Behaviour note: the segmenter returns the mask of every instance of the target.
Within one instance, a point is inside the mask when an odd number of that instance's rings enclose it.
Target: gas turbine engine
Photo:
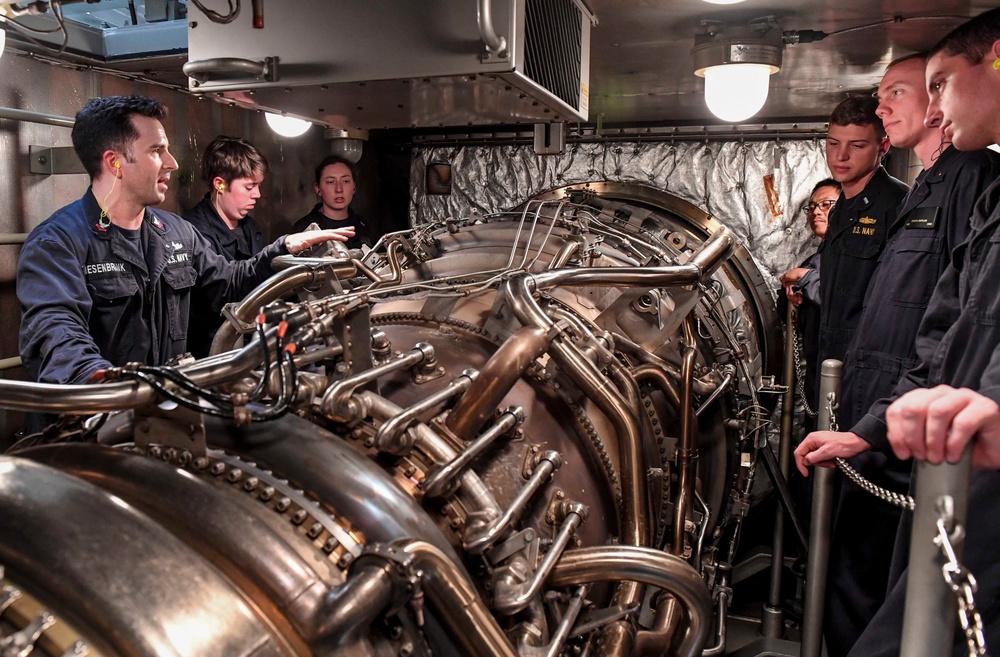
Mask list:
[[[768,418],[758,393],[779,344],[772,298],[753,262],[727,229],[690,207],[648,188],[592,185],[555,191],[507,215],[450,219],[386,237],[367,255],[342,250],[327,258],[282,258],[282,271],[233,308],[209,358],[170,367],[127,366],[108,373],[113,382],[97,386],[53,386],[0,382],[0,404],[10,408],[91,416],[80,424],[64,421],[0,460],[0,562],[7,578],[0,635],[52,656],[88,648],[105,655],[694,655],[723,641],[731,568]],[[231,351],[237,333],[249,344]]]

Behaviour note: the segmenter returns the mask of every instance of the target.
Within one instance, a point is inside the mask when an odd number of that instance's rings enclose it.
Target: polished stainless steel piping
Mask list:
[[[377,431],[375,437],[376,448],[380,451],[398,456],[407,454],[412,448],[414,441],[407,436],[407,428],[419,419],[420,415],[468,390],[479,374],[476,370],[466,369],[462,373],[441,390],[427,396],[382,424]]]
[[[352,395],[358,388],[375,381],[380,377],[393,372],[413,366],[434,358],[434,350],[431,345],[424,343],[418,343],[405,355],[339,381],[326,390],[320,403],[320,409],[326,415],[337,421],[348,422],[360,419],[359,409],[351,407]]]
[[[440,612],[440,619],[451,631],[451,636],[469,657],[518,657],[518,654],[474,587],[445,553],[424,540],[394,543],[396,548],[415,558],[414,566],[423,571],[425,580],[424,591],[431,604]]]
[[[659,587],[680,600],[687,614],[688,628],[676,649],[678,657],[694,657],[699,655],[708,637],[711,608],[711,599],[702,577],[688,564],[679,558],[654,549],[631,546],[600,546],[583,548],[566,551],[551,573],[548,582],[553,587],[571,586],[600,581],[631,580]]]
[[[474,530],[470,527],[463,541],[463,547],[471,554],[480,554],[493,545],[499,537],[519,519],[526,506],[541,486],[548,482],[550,476],[563,465],[561,456],[556,451],[547,451],[538,455],[533,471],[529,480],[517,494],[515,498],[501,516],[493,520],[478,530]]]
[[[485,516],[491,518],[499,516],[502,511],[491,492],[475,472],[467,469],[459,477],[458,495],[470,512],[485,511]],[[418,423],[411,429],[416,435],[417,439],[414,446],[437,463],[447,463],[454,459],[457,453],[442,437],[424,423]],[[359,403],[375,420],[386,421],[399,413],[404,409],[379,395],[368,390],[357,395]]]
[[[678,493],[674,501],[673,536],[672,554],[679,556],[684,555],[685,541],[685,525],[694,494],[694,464],[697,458],[697,448],[695,444],[693,408],[693,394],[692,383],[694,376],[694,368],[697,355],[693,318],[689,315],[683,323],[684,346],[681,372],[680,403],[678,407],[678,413],[680,417],[680,439],[677,449]]]
[[[434,497],[442,496],[449,490],[453,482],[475,458],[481,454],[496,438],[509,432],[524,421],[524,411],[519,407],[514,407],[503,412],[497,421],[458,454],[455,458],[440,466],[432,468],[420,485],[427,496]]]
[[[588,511],[587,507],[578,503],[564,502],[562,512],[565,516],[556,536],[545,555],[544,559],[530,579],[517,585],[495,588],[494,607],[500,614],[511,615],[524,609],[541,591],[552,569],[561,557],[574,532],[586,518]]]
[[[497,350],[480,370],[480,375],[468,390],[456,403],[446,419],[446,426],[459,440],[466,441],[473,439],[505,397],[535,360],[546,352],[550,341],[550,331],[538,326],[528,326],[515,331]]]
[[[232,312],[235,317],[246,324],[250,324],[264,305],[278,299],[286,293],[304,286],[323,280],[325,272],[304,266],[294,266],[279,272],[259,285],[245,298],[233,306]],[[223,323],[214,337],[209,354],[219,354],[231,349],[240,332],[228,321]]]

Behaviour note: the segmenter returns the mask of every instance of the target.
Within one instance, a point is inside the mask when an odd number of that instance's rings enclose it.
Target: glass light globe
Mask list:
[[[338,138],[331,140],[331,154],[341,157],[355,164],[360,160],[363,153],[363,140],[359,139],[345,138]]]
[[[272,113],[265,113],[265,118],[270,128],[279,135],[286,137],[298,137],[305,133],[313,124],[304,120]]]
[[[737,122],[745,120],[753,116],[763,107],[768,95],[768,87],[771,67],[759,64],[727,64],[704,69],[706,103],[711,112],[720,119],[730,122]]]

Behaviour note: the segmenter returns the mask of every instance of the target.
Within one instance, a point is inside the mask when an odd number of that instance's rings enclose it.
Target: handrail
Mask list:
[[[189,61],[182,66],[183,73],[193,80],[196,85],[212,81],[213,74],[234,75],[243,74],[250,75],[256,78],[262,78],[272,82],[278,80],[277,67],[277,59],[269,57],[259,61],[229,57],[220,57]]]
[[[505,38],[496,34],[493,25],[491,0],[479,0],[477,10],[477,19],[481,38],[488,51],[499,56],[503,56],[507,50],[507,43]]]
[[[28,122],[52,125],[72,128],[75,123],[75,118],[33,111],[23,110],[6,107],[0,107],[0,119],[7,119]]]

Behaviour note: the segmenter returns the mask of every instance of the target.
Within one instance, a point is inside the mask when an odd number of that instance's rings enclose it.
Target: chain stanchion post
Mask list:
[[[802,632],[801,657],[821,657],[822,635],[830,546],[832,535],[832,514],[834,502],[834,485],[836,472],[834,468],[815,467],[813,473],[813,496],[805,588],[804,614]],[[830,359],[822,363],[819,393],[818,426],[819,430],[836,430],[836,418],[843,368],[841,361]]]
[[[938,657],[952,653],[957,606],[955,594],[942,575],[942,567],[946,562],[941,549],[934,539],[938,536],[938,519],[951,514],[946,531],[952,532],[956,526],[965,528],[968,500],[968,487],[971,470],[971,450],[967,449],[958,463],[934,465],[926,462],[916,462],[915,508],[912,531],[900,657]],[[950,541],[955,558],[961,559],[962,542],[954,535]]]
[[[779,471],[787,480],[790,469],[795,398],[796,368],[795,332],[797,313],[795,306],[789,303],[786,321],[786,339],[783,368],[783,383],[787,387],[782,397],[782,409],[778,449],[779,457]],[[771,572],[768,600],[762,610],[761,634],[765,637],[782,638],[784,633],[784,618],[781,606],[781,597],[784,561],[785,510],[779,503],[776,507],[772,547]]]

